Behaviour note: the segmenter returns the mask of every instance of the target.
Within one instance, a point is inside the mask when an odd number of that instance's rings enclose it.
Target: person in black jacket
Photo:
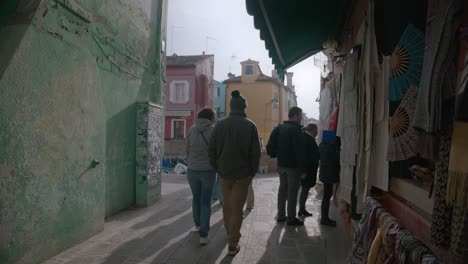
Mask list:
[[[324,189],[322,202],[321,209],[321,225],[336,226],[336,222],[330,219],[329,216],[330,199],[331,199],[333,192],[333,185],[339,182],[340,176],[340,154],[341,142],[340,138],[336,136],[334,131],[325,130],[323,133],[322,143],[321,143],[319,148],[320,154],[320,181],[324,184]]]
[[[299,203],[299,210],[298,215],[305,217],[312,216],[312,214],[306,210],[306,201],[308,197],[310,189],[316,185],[317,178],[317,174],[319,163],[320,155],[318,146],[315,139],[318,134],[318,128],[316,124],[310,123],[305,127],[303,132],[305,149],[305,157],[306,175],[301,184],[301,191]]]
[[[280,183],[278,195],[278,207],[277,222],[283,222],[287,220],[287,224],[291,226],[299,226],[305,224],[296,217],[296,212],[298,192],[301,184],[301,177],[305,174],[304,157],[304,148],[301,123],[302,117],[302,109],[298,107],[292,107],[288,115],[289,119],[275,129],[272,133],[271,137],[276,141],[277,151],[277,156],[278,170],[280,178]],[[286,216],[286,200],[287,202],[287,219]]]

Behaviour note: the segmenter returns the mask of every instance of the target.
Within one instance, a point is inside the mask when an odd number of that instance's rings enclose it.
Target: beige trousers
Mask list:
[[[243,217],[243,208],[246,201],[249,187],[251,184],[253,178],[249,177],[237,180],[231,180],[225,179],[221,177],[221,185],[224,198],[223,211],[224,224],[226,229],[230,248],[234,248],[238,245],[241,235],[240,230],[242,225]]]

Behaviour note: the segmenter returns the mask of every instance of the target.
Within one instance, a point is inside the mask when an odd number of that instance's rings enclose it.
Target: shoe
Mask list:
[[[195,231],[199,231],[200,230],[200,226],[195,226]]]
[[[288,226],[303,226],[304,224],[304,222],[303,222],[297,218],[292,219],[294,220],[288,220],[287,223]]]
[[[281,223],[286,222],[287,218],[286,217],[282,217],[280,218],[276,217],[276,219],[277,223]]]
[[[204,245],[208,244],[209,240],[208,237],[201,237],[200,240],[200,245]]]
[[[324,225],[334,227],[336,227],[336,222],[328,218],[328,219],[321,220],[321,224]]]
[[[298,214],[299,216],[306,217],[311,217],[313,214],[304,209],[305,210],[300,210]]]
[[[228,255],[230,256],[234,256],[238,254],[240,250],[240,246],[238,245],[235,247],[229,247],[228,250]]]
[[[246,209],[250,211],[253,210],[253,206],[251,207],[247,207]]]

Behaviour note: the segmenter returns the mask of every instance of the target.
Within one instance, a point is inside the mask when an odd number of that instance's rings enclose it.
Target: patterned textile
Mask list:
[[[353,245],[347,261],[348,264],[357,264],[366,263],[369,250],[371,243],[368,238],[369,236],[369,220],[372,213],[375,209],[383,207],[377,201],[370,197],[367,197],[366,200],[363,213],[359,224],[355,232],[353,241]]]
[[[452,207],[447,205],[445,201],[448,181],[448,168],[450,151],[451,141],[451,129],[443,131],[440,140],[439,159],[436,164],[434,194],[434,205],[432,217],[431,236],[431,241],[435,246],[448,249],[450,245],[450,234],[452,219]]]
[[[395,247],[396,235],[398,232],[400,228],[398,219],[388,214],[387,215],[383,214],[380,218],[380,225],[382,228],[384,236],[382,239],[383,241],[383,251],[384,257],[385,255],[387,259],[393,256]]]
[[[407,230],[400,230],[397,235],[397,249],[398,255],[397,264],[420,264],[422,261],[424,255],[432,254],[430,250],[418,239],[414,236]]]
[[[454,95],[456,85],[455,66],[456,47],[455,34],[457,26],[457,21],[454,21],[455,15],[460,9],[460,0],[434,0],[430,2],[427,22],[426,35],[426,43],[423,68],[416,107],[415,114],[412,125],[429,133],[439,132],[443,127],[443,100],[448,98]]]

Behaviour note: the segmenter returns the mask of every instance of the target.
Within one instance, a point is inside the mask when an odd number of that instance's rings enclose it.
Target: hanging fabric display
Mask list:
[[[374,129],[373,127],[374,134],[372,148],[371,152],[370,171],[368,182],[370,186],[374,186],[384,191],[388,191],[389,179],[389,170],[387,158],[389,134],[388,127],[389,102],[388,99],[388,89],[390,69],[390,57],[384,57],[382,61],[380,74],[376,77],[375,94]]]
[[[455,110],[455,120],[458,121],[468,122],[468,53],[467,53],[463,64],[462,71],[459,78],[459,83],[457,91],[456,103]],[[468,40],[467,40],[465,45],[467,45],[468,47]]]
[[[436,0],[431,2],[429,17],[426,28],[426,39],[424,57],[424,61],[415,112],[415,117],[411,125],[431,134],[438,132],[448,125],[450,117],[444,119],[443,104],[444,100],[448,99],[454,95],[456,84],[456,72],[454,63],[456,54],[456,30],[458,23],[456,14],[460,9],[460,0]]]
[[[424,244],[407,230],[401,227],[399,220],[386,211],[380,203],[371,197],[367,197],[366,200],[362,217],[356,231],[355,229],[353,244],[347,260],[347,264],[360,264],[364,263],[371,264],[386,263],[391,264],[395,263],[408,264],[437,264],[441,262]]]
[[[390,60],[392,73],[390,79],[389,97],[390,101],[400,101],[405,95],[411,86],[418,86],[420,80],[424,51],[424,34],[418,29],[410,23],[407,27],[393,53]]]
[[[357,212],[361,212],[363,208],[363,203],[367,193],[368,179],[370,171],[371,150],[372,146],[373,134],[374,92],[375,75],[380,71],[378,57],[374,23],[374,1],[369,1],[369,5],[364,23],[364,35],[362,49],[361,59],[358,78],[359,88],[358,95],[359,93],[358,116],[357,120],[358,132],[358,148],[356,168],[356,180]]]
[[[341,198],[348,203],[351,204],[351,195],[353,187],[353,169],[355,164],[357,149],[357,128],[356,124],[357,108],[357,94],[356,79],[358,59],[358,55],[356,52],[348,56],[343,71],[343,79],[340,98],[340,103],[338,117],[339,121],[338,123],[337,136],[341,136],[342,147],[340,157],[341,166],[340,175],[340,188]]]
[[[414,115],[415,104],[417,97],[417,87],[411,87],[408,91],[400,105],[395,112],[389,119],[389,130],[388,159],[390,161],[394,161],[405,160],[411,157],[415,156],[415,150],[418,137],[417,131],[410,125]]]
[[[442,133],[440,141],[439,158],[436,164],[435,180],[434,187],[434,204],[432,216],[431,237],[431,241],[435,246],[443,248],[449,248],[450,244],[450,234],[452,219],[452,207],[447,204],[445,198],[447,193],[448,173],[448,168],[450,151],[451,135],[451,130],[447,130]]]
[[[330,123],[328,127],[328,130],[336,131],[337,130],[338,120],[339,111],[339,107],[337,107],[334,111],[331,118]]]
[[[446,200],[451,205],[455,205],[458,207],[468,209],[468,164],[467,160],[468,154],[468,123],[462,122],[456,122],[454,125],[451,148],[450,153],[448,186]]]

